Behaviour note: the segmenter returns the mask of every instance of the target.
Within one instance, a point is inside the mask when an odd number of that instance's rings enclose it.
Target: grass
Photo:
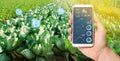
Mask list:
[[[53,1],[54,0],[44,0],[46,1],[42,0],[9,0],[5,1],[7,0],[2,0],[0,3],[0,22],[3,21],[4,21],[9,18],[16,17],[16,13],[15,12],[17,8],[21,8],[23,10],[23,14],[24,13],[31,9],[34,9],[40,6],[43,6]]]

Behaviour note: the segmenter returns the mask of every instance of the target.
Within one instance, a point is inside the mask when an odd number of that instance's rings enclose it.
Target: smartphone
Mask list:
[[[73,15],[71,16],[73,16],[73,20],[72,24],[73,22],[72,29],[73,27],[72,32],[72,42],[73,46],[78,47],[92,47],[94,42],[94,34],[93,29],[94,31],[93,26],[93,5],[74,5],[73,8],[73,13],[72,11]]]

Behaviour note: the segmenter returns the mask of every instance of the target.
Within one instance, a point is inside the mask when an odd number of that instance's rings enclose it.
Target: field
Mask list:
[[[0,23],[2,21],[6,21],[4,20],[14,17],[16,17],[15,12],[17,8],[19,8],[23,10],[23,14],[24,13],[31,9],[34,9],[40,6],[43,6],[53,1],[54,0],[44,0],[46,1],[42,0],[9,0],[5,1],[7,0],[2,0],[0,3]]]
[[[17,15],[15,17],[11,17],[3,22],[0,23],[0,61],[6,61],[10,60],[11,61],[15,61],[19,60],[21,61],[24,59],[28,59],[24,61],[27,61],[29,58],[29,60],[38,61],[45,61],[50,58],[54,58],[61,57],[66,58],[67,61],[71,60],[69,58],[75,59],[79,61],[83,59],[78,59],[82,56],[83,56],[80,51],[76,48],[74,48],[71,44],[68,39],[68,35],[69,35],[68,31],[67,31],[70,26],[68,23],[69,18],[69,14],[70,14],[69,10],[63,9],[66,8],[61,6],[63,1],[54,1],[54,2],[47,4],[43,6],[39,6],[38,4],[37,8],[33,8],[29,10],[26,12],[24,12],[25,7],[21,9],[22,8],[20,8],[16,10],[15,8],[15,12],[13,15]],[[23,14],[22,12],[23,9]],[[14,11],[10,11],[13,12],[14,12]],[[7,12],[9,12],[8,10]],[[67,8],[67,5],[66,6]],[[60,53],[62,54],[59,54]]]
[[[28,58],[26,59],[33,59],[37,61],[41,60],[43,61],[46,59],[53,57],[61,56],[66,58],[66,60],[69,60],[69,56],[70,58],[74,56],[74,60],[76,57],[76,60],[80,61],[80,60],[84,61],[88,61],[92,60],[86,57],[79,51],[71,45],[67,38],[68,38],[69,33],[67,31],[70,26],[68,23],[70,12],[71,14],[71,9],[74,4],[93,4],[94,6],[95,13],[97,14],[105,27],[107,32],[107,42],[110,47],[118,54],[120,55],[120,12],[120,0],[106,0],[102,1],[98,0],[57,0],[44,0],[46,1],[40,0],[35,0],[37,1],[31,0],[4,0],[0,2],[0,31],[1,31],[5,31],[3,33],[1,32],[0,35],[0,60],[5,61],[6,59],[10,59],[13,60],[19,58],[19,59],[23,58],[22,59]],[[24,12],[23,13],[22,15],[16,15],[16,9],[20,9]],[[36,25],[34,21],[38,21],[37,25]],[[22,34],[21,35],[21,31],[26,32]],[[9,30],[11,29],[14,29],[14,31]],[[59,53],[62,53],[62,55],[59,55]],[[61,12],[61,9],[63,13],[59,13]],[[8,37],[8,39],[5,38]],[[47,47],[48,45],[49,47],[49,48]],[[26,30],[21,30],[24,29]],[[25,29],[24,27],[25,25]]]

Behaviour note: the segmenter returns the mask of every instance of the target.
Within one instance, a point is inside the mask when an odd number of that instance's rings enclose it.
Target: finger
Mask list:
[[[69,22],[72,26],[72,15],[71,13]]]
[[[69,20],[69,24],[72,25],[72,20]]]
[[[93,18],[97,26],[97,30],[105,30],[105,27],[104,29],[103,25],[95,13],[94,12]]]
[[[71,35],[72,33],[72,28],[69,28],[68,31]]]
[[[68,40],[72,41],[72,36],[68,36]]]

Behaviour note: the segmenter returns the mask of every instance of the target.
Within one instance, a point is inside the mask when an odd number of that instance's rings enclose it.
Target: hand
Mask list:
[[[83,48],[79,47],[78,47],[82,53],[91,58],[95,60],[97,60],[102,50],[105,50],[103,49],[108,48],[107,44],[106,43],[106,33],[105,29],[102,24],[101,22],[95,14],[93,15],[93,19],[97,26],[97,29],[93,32],[95,32],[95,34],[94,38],[95,36],[94,41],[94,46],[89,48],[81,47]],[[70,16],[70,18],[69,22],[72,26],[72,16]],[[72,28],[69,28],[68,32],[69,31],[72,35]],[[72,40],[72,36],[71,35],[67,38],[70,40]]]

